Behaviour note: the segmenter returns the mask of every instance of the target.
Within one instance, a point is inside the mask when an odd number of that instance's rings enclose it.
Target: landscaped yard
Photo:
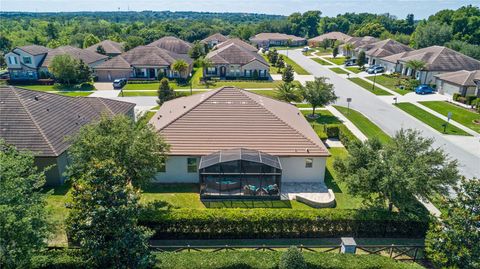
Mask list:
[[[413,104],[409,103],[397,103],[396,106],[421,121],[433,128],[441,133],[447,134],[456,135],[463,135],[468,136],[469,134],[455,126],[449,123],[444,133],[444,129],[443,125],[447,122],[437,117]]]
[[[295,72],[300,75],[310,75],[310,73],[304,69],[299,65],[295,62],[289,58],[287,56],[283,55],[284,60],[286,64],[292,66]]]
[[[52,85],[14,85],[14,86],[27,89],[39,91],[63,91],[67,92],[72,91],[92,91],[96,90],[93,85],[89,84],[85,84],[85,86],[75,85],[65,85],[56,84]]]
[[[373,84],[370,83],[360,78],[349,78],[349,80],[360,86],[365,89],[371,92],[376,95],[382,95],[380,96],[388,95],[392,95],[392,94],[384,90],[379,88],[376,85],[372,91]]]
[[[480,133],[480,124],[476,124],[472,121],[476,120],[480,121],[480,114],[466,109],[450,103],[441,101],[427,101],[419,103],[447,117],[448,112],[452,112],[452,120],[453,120],[479,133]]]
[[[403,95],[413,92],[408,90],[403,90],[396,86],[400,83],[398,78],[391,77],[384,75],[380,75],[375,77],[373,76],[366,77],[366,78],[373,82],[375,78],[375,83],[377,83],[400,94]]]
[[[352,66],[348,67],[346,67],[346,69],[356,74],[357,74],[363,71],[363,70],[358,67]]]
[[[332,62],[337,65],[343,65],[345,61],[345,57],[337,57],[335,58],[331,57],[327,57],[329,58],[324,58],[326,59],[331,62]]]
[[[283,82],[281,81],[276,81],[250,80],[252,81],[246,80],[229,80],[227,81],[221,81],[211,82],[208,88],[213,89],[225,86],[232,86],[242,88],[274,88]],[[126,85],[123,89],[127,91],[144,90],[157,90],[159,86],[159,82],[153,82],[151,83],[130,83]],[[192,85],[192,89],[207,89],[206,85],[202,84]],[[189,89],[189,87],[179,87],[175,86],[175,83],[171,83],[172,88],[177,89]]]
[[[295,104],[298,108],[312,108],[311,104],[305,103],[299,103]]]
[[[77,91],[75,92],[55,92],[55,93],[66,96],[72,96],[74,97],[81,96],[83,97],[91,95],[94,92],[89,92]]]
[[[321,58],[311,58],[312,60],[322,65],[327,65],[325,66],[331,65],[332,65],[332,64],[326,61]]]
[[[358,111],[344,107],[338,106],[333,106],[355,125],[366,137],[370,139],[371,138],[376,137],[383,143],[387,143],[391,141],[391,137],[382,130],[376,125]]]
[[[138,90],[130,91],[132,90],[128,91],[123,91],[123,97],[130,97],[149,96],[157,96],[158,94],[156,90],[146,90],[140,91],[142,90]],[[178,93],[182,95],[182,96],[186,96],[190,95],[190,91],[175,91]],[[196,90],[192,91],[192,94],[198,94],[206,92],[205,90]],[[122,97],[122,92],[119,91],[118,97]]]
[[[342,68],[336,67],[332,68],[330,68],[330,70],[338,74],[349,74],[349,72],[348,72]]]

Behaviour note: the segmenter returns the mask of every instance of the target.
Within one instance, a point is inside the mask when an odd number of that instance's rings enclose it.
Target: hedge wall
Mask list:
[[[421,218],[417,216],[379,211],[348,210],[332,209],[309,210],[273,209],[210,209],[206,210],[184,209],[176,209],[166,210],[149,207],[144,209],[140,218],[140,223],[154,230],[154,239],[254,239],[277,238],[308,238],[348,236],[361,237],[424,237],[428,226],[428,217]]]

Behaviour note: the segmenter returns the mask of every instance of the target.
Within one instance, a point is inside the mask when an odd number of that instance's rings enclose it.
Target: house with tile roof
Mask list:
[[[452,96],[457,93],[463,96],[476,96],[480,98],[480,69],[471,71],[463,70],[435,75],[435,84],[437,85],[437,89],[439,93],[448,95]]]
[[[365,51],[366,60],[367,64],[372,65],[376,64],[381,58],[400,53],[411,51],[414,49],[397,41],[391,39],[382,40],[377,42],[369,43],[359,46],[354,49],[354,57],[356,57],[360,51]]]
[[[193,68],[193,61],[187,54],[178,54],[168,50],[156,46],[148,45],[146,46],[138,46],[122,54],[112,58],[105,62],[95,67],[94,71],[99,81],[112,81],[121,78],[133,79],[152,80],[158,79],[161,76],[173,78],[187,77],[191,72]],[[185,74],[180,74],[172,69],[173,64],[180,60],[184,61],[190,66]]]
[[[93,52],[100,53],[100,47],[102,48],[105,53],[103,53],[109,57],[113,57],[119,55],[124,52],[124,43],[117,42],[110,40],[104,40],[85,49]]]
[[[208,198],[226,196],[239,198],[257,196],[279,198],[282,184],[289,182],[324,182],[326,159],[331,155],[326,147],[295,105],[276,100],[241,89],[232,87],[224,87],[218,89],[165,102],[149,122],[171,147],[164,170],[159,172],[156,177],[157,182],[167,182],[200,183],[201,195]]]
[[[302,46],[307,44],[307,40],[304,38],[286,34],[280,33],[259,33],[249,39],[251,43],[255,45],[260,48],[265,48],[267,49],[272,46]]]
[[[345,44],[349,43],[350,44],[352,45],[354,49],[358,48],[358,47],[373,43],[380,41],[380,39],[370,36],[366,36],[362,37],[351,37],[347,39],[346,39],[345,43],[339,46],[339,53],[343,55],[347,55],[348,54],[344,49]]]
[[[248,47],[238,44],[234,41],[226,44],[220,43],[217,48],[209,52],[205,57],[211,64],[204,71],[204,77],[237,78],[260,79],[269,79],[269,65],[263,57],[255,51],[249,50]]]
[[[41,78],[46,78],[50,76],[48,69],[51,62],[55,56],[67,54],[76,59],[82,60],[85,63],[91,68],[107,60],[108,56],[104,55],[84,49],[77,48],[72,46],[62,46],[54,49],[50,49],[42,46],[34,45],[29,45],[27,46],[17,47],[5,55],[7,61],[7,65],[10,75],[10,79],[15,80],[37,80]]]
[[[52,185],[62,184],[64,180],[64,172],[68,163],[68,149],[71,143],[65,138],[75,135],[82,126],[99,119],[103,115],[111,116],[121,114],[133,117],[135,104],[103,98],[85,97],[72,97],[8,86],[0,86],[0,138],[13,145],[18,149],[33,152],[36,165],[42,169],[49,166],[54,167],[46,172],[47,184]]]
[[[246,49],[252,52],[258,52],[259,50],[255,47],[248,43],[238,38],[230,38],[225,41],[220,43],[213,47],[213,50],[219,49],[229,45],[233,43]]]
[[[335,31],[333,32],[329,32],[310,39],[308,41],[309,46],[315,47],[317,46],[324,41],[327,40],[334,41],[332,42],[338,41],[342,43],[344,43],[352,37],[348,35],[341,32],[337,32]]]
[[[212,48],[218,44],[228,40],[228,38],[220,33],[216,33],[212,35],[211,35],[204,39],[200,41],[200,43],[205,44],[208,48]]]
[[[155,46],[177,54],[189,55],[188,54],[193,45],[190,43],[176,37],[171,36],[167,36],[159,39],[147,45],[151,46]]]
[[[392,70],[406,76],[413,76],[420,80],[421,83],[430,84],[435,83],[435,75],[451,72],[463,70],[471,71],[476,70],[480,70],[480,61],[477,60],[449,48],[441,46],[433,46],[416,50],[404,52],[392,55],[379,59],[379,64],[385,66],[386,70]],[[416,60],[426,62],[426,68],[423,70],[412,70],[407,67],[407,63],[412,60]]]

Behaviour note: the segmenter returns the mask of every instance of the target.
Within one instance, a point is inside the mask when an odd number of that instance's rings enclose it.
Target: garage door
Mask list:
[[[446,83],[444,81],[443,85],[442,90],[443,88],[443,94],[453,96],[454,93],[460,93],[460,87],[452,84]]]

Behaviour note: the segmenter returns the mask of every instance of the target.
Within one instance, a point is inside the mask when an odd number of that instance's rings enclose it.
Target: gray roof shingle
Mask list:
[[[47,53],[49,49],[43,46],[37,45],[27,45],[25,46],[17,47],[17,48],[26,52],[34,56]]]
[[[105,51],[106,54],[120,54],[124,52],[123,43],[116,42],[111,40],[104,40],[87,48],[85,49],[93,52],[97,52],[97,48],[100,46],[102,46]]]
[[[252,52],[245,48],[234,43],[231,43],[228,45],[212,51],[207,54],[205,58],[210,60],[214,64],[233,64],[244,65],[252,61],[257,60],[267,66],[270,66],[263,57],[256,52]]]
[[[77,59],[82,60],[85,64],[89,65],[98,61],[104,60],[108,59],[108,56],[104,55],[84,49],[79,48],[71,46],[62,46],[57,48],[49,50],[46,57],[41,66],[44,67],[48,67],[55,56],[67,54]]]
[[[163,49],[173,52],[177,54],[188,54],[189,50],[192,48],[192,44],[178,38],[171,36],[167,36],[159,39],[147,45],[154,46],[156,46]]]

